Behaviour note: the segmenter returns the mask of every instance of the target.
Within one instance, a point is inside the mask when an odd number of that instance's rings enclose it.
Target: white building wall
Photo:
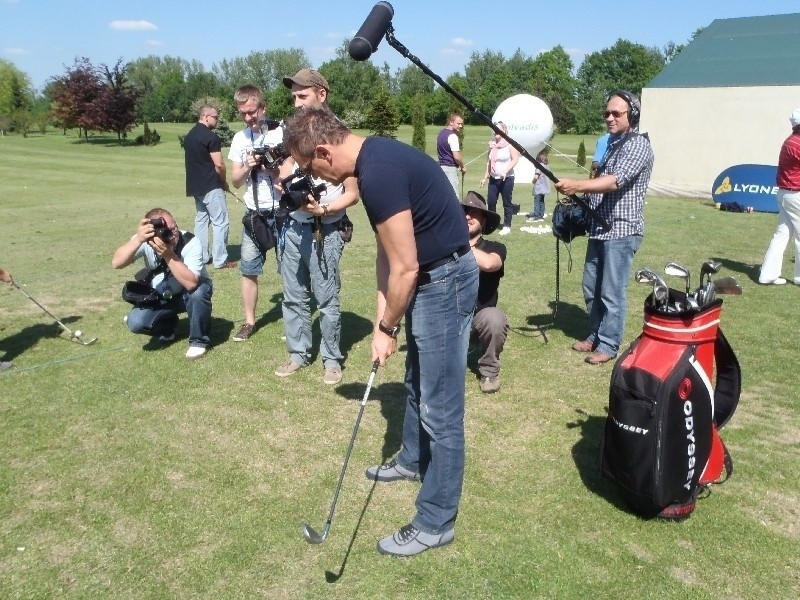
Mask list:
[[[739,164],[757,164],[776,165],[781,144],[791,132],[788,115],[800,105],[800,86],[775,86],[769,87],[692,88],[645,88],[642,93],[642,112],[640,131],[649,133],[655,157],[649,192],[656,195],[710,198],[713,181],[725,168]]]

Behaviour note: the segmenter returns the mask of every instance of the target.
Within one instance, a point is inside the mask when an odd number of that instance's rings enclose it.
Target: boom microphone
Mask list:
[[[387,32],[390,26],[394,13],[393,6],[388,2],[382,1],[375,4],[375,5],[355,36],[350,42],[348,50],[350,57],[357,61],[365,61],[376,51],[381,39]]]

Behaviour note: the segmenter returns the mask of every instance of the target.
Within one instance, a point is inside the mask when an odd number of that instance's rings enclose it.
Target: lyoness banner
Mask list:
[[[728,167],[717,176],[712,187],[712,196],[715,203],[736,203],[760,212],[778,212],[776,200],[777,191],[776,180],[777,167],[772,165],[745,164]]]

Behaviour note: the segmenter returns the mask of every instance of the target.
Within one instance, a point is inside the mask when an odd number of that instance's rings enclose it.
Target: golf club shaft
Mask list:
[[[47,309],[34,298],[23,289],[14,281],[11,283],[30,300],[35,304],[58,323],[64,330],[70,333],[70,335],[74,337],[74,333]]]
[[[344,461],[338,480],[323,532],[321,538],[324,540],[327,536],[333,517],[344,478],[360,424],[373,383],[380,363],[376,358],[373,364],[364,395],[362,399],[357,417],[345,456]]]

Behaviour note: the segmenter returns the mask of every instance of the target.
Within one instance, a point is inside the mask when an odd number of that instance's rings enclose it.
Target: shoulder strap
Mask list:
[[[739,363],[729,343],[725,337],[720,327],[717,331],[715,346],[715,358],[717,374],[714,397],[714,421],[718,429],[722,428],[734,413],[739,401],[741,390],[741,371]]]

